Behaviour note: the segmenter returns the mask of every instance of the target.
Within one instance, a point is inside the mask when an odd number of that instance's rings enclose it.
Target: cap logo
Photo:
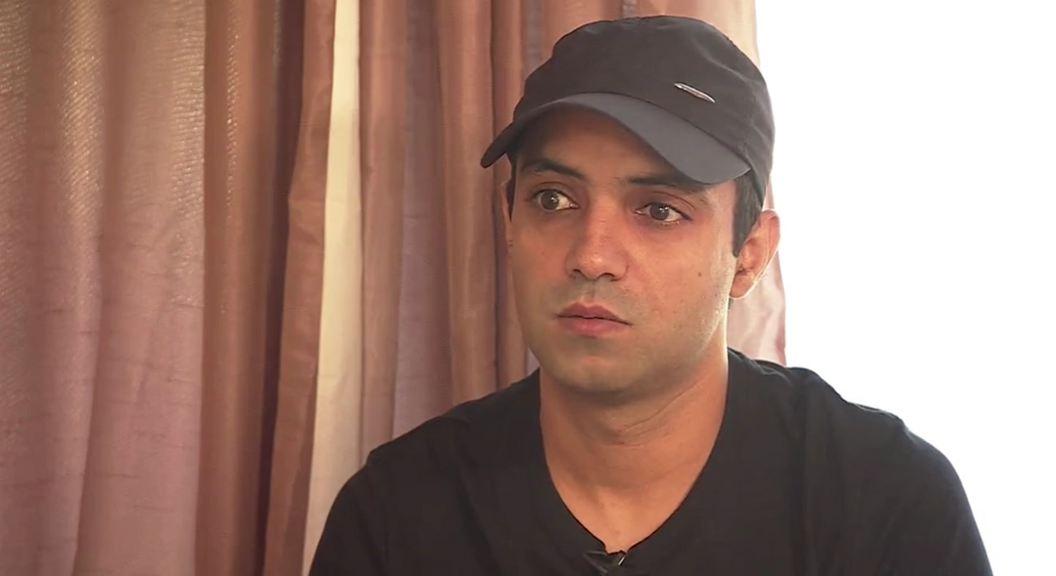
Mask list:
[[[681,90],[697,98],[713,103],[716,101],[709,95],[693,87],[683,83],[678,82],[673,85],[678,89]]]

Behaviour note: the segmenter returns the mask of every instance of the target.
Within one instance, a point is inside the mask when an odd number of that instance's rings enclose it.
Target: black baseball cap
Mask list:
[[[729,181],[751,171],[756,192],[764,199],[772,165],[774,125],[768,89],[759,68],[729,38],[712,25],[693,18],[673,16],[646,16],[588,23],[572,31],[556,42],[550,58],[529,75],[511,123],[499,133],[480,161],[486,169],[507,153],[524,130],[543,114],[560,106],[579,106],[606,115],[632,133],[684,175],[705,185]]]

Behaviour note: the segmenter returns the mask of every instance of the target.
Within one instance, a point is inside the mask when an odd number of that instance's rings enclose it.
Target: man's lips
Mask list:
[[[578,318],[588,320],[604,320],[629,325],[629,323],[607,308],[603,306],[577,303],[569,306],[562,310],[557,316],[564,318]]]

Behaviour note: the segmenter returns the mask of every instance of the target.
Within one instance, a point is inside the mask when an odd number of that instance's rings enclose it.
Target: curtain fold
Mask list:
[[[362,241],[361,180],[359,147],[360,129],[358,52],[359,48],[359,0],[316,0],[309,10],[329,11],[330,17],[308,19],[333,21],[332,30],[316,30],[314,43],[318,49],[311,51],[306,64],[323,71],[332,69],[331,82],[304,87],[319,94],[320,105],[305,108],[305,114],[319,112],[313,124],[311,145],[307,139],[303,145],[325,149],[325,154],[311,153],[327,158],[325,187],[308,186],[312,212],[325,215],[323,246],[321,310],[308,316],[319,326],[316,396],[313,401],[314,421],[310,466],[301,472],[308,472],[307,502],[300,540],[295,542],[292,529],[278,532],[290,535],[290,543],[299,545],[302,552],[300,572],[307,573],[331,505],[341,487],[359,466],[359,415],[362,396]],[[290,562],[273,574],[294,574],[294,565]],[[290,282],[297,282],[301,276],[290,267]],[[305,317],[295,311],[288,311],[292,320]],[[299,483],[290,495],[302,494]],[[323,75],[305,74],[305,80]],[[305,370],[303,376],[309,378],[312,372]],[[319,191],[325,196],[320,203]]]
[[[280,354],[281,370],[278,382],[278,404],[275,423],[274,458],[269,470],[271,479],[263,573],[269,576],[289,576],[306,573],[306,543],[310,535],[311,498],[317,419],[317,405],[321,357],[323,297],[327,243],[329,181],[332,158],[330,146],[333,103],[335,32],[338,0],[303,0],[300,18],[284,18],[291,32],[291,45],[303,46],[302,68],[295,73],[283,77],[300,81],[292,82],[301,98],[298,131],[290,136],[295,161],[289,195],[288,259],[285,274],[286,297],[282,311],[283,325]]]
[[[252,575],[261,573],[266,553],[280,566],[292,548],[293,574],[300,572],[314,394],[322,252],[321,195],[327,159],[317,158],[310,128],[301,129],[303,27],[327,29],[325,15],[307,23],[302,0],[146,0],[128,3],[101,3],[70,0],[12,0],[0,4],[0,331],[0,554],[0,574],[63,576],[87,574]],[[329,103],[312,102],[304,119],[329,112]],[[295,162],[298,184],[290,195]]]
[[[361,44],[360,53],[363,243],[364,268],[363,287],[364,332],[363,398],[362,411],[358,416],[361,428],[361,459],[373,447],[392,437],[395,402],[398,306],[399,291],[394,289],[401,284],[402,215],[408,116],[407,97],[407,0],[361,0]]]
[[[512,117],[531,58],[537,53],[538,35],[530,30],[529,11],[534,0],[511,0],[493,4],[491,38],[492,100],[492,130],[500,129]],[[527,349],[521,332],[509,277],[505,246],[505,218],[502,212],[502,199],[510,173],[508,163],[499,163],[493,167],[490,194],[485,193],[491,206],[491,218],[494,230],[496,294],[496,331],[495,352],[497,367],[497,387],[504,387],[527,374]]]
[[[277,0],[238,0],[205,3],[205,100],[204,229],[205,308],[219,313],[204,314],[201,419],[201,435],[197,530],[197,573],[204,575],[249,574],[259,570],[263,530],[244,528],[262,526],[269,476],[261,473],[272,452],[271,424],[265,424],[265,415],[275,411],[277,368],[274,340],[281,316],[267,304],[277,301],[271,294],[282,289],[281,274],[272,273],[272,266],[281,267],[285,252],[284,239],[276,239],[278,221],[285,218],[285,190],[277,190],[272,166],[277,142],[275,108],[277,77],[272,60],[275,49]]]
[[[496,389],[496,250],[494,214],[493,176],[480,168],[479,157],[494,136],[493,115],[487,112],[493,105],[491,70],[492,7],[482,2],[436,3],[436,54],[439,76],[438,92],[442,113],[434,119],[437,124],[440,173],[433,192],[441,195],[443,211],[438,214],[445,232],[441,239],[445,254],[441,283],[446,285],[447,300],[445,304],[447,333],[439,335],[453,344],[448,379],[450,389],[444,401],[457,403],[484,395]],[[429,193],[426,188],[414,191]]]

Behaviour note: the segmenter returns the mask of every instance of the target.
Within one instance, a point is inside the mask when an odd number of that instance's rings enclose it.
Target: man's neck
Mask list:
[[[723,418],[727,389],[728,359],[723,355],[692,379],[651,396],[620,404],[593,402],[541,374],[540,385],[541,412],[540,417],[546,461],[554,485],[568,509],[585,528],[604,543],[608,551],[627,550],[657,529],[678,507],[696,480],[709,457]]]
[[[598,402],[570,391],[541,373],[541,424],[548,463],[555,478],[574,485],[577,491],[615,497],[647,494],[651,487],[696,477],[709,455],[720,426],[725,406],[728,366],[724,350],[721,359],[711,363],[691,380],[657,393],[620,404]]]

